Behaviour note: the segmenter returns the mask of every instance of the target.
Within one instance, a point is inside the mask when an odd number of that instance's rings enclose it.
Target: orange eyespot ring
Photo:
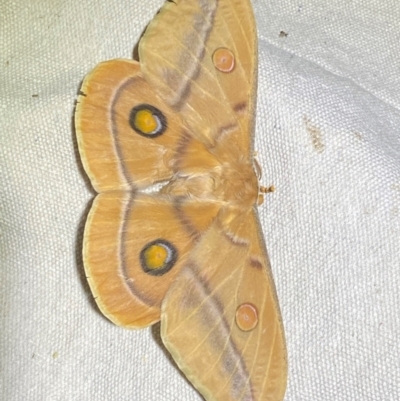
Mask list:
[[[229,49],[225,48],[218,48],[213,54],[212,58],[215,68],[220,71],[226,73],[232,72],[235,67],[235,59],[234,55]]]
[[[158,239],[147,244],[143,248],[140,253],[140,262],[143,270],[147,273],[151,275],[158,276],[162,275],[168,272],[173,267],[176,262],[178,254],[177,249],[169,242],[162,239]]]
[[[257,326],[258,322],[258,313],[257,309],[253,304],[249,303],[243,303],[237,308],[236,315],[236,323],[239,328],[243,331],[247,332],[253,330]]]
[[[139,134],[146,137],[153,138],[157,137],[163,134],[167,127],[167,122],[166,118],[162,112],[158,109],[153,106],[146,104],[143,104],[136,106],[131,110],[129,118],[129,123],[133,130]]]

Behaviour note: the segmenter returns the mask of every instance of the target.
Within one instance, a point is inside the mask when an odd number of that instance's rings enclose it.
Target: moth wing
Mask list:
[[[171,198],[154,195],[115,191],[98,194],[94,201],[88,217],[84,235],[83,254],[85,269],[89,284],[101,311],[115,324],[130,328],[138,328],[147,326],[159,321],[161,303],[171,284],[185,263],[195,241],[210,224],[218,211],[217,206],[208,204],[200,205],[195,202],[174,202]],[[191,216],[190,220],[186,218],[186,214]]]
[[[252,211],[226,224],[224,222],[229,212],[222,219],[218,218],[204,235],[194,249],[187,263],[168,292],[162,306],[161,331],[163,341],[182,371],[208,401],[278,401],[283,399],[286,385],[287,367],[284,334],[275,290],[256,212]]]
[[[144,76],[165,102],[182,116],[188,129],[201,140],[212,147],[216,142],[226,138],[244,153],[252,154],[252,143],[253,121],[256,93],[256,78],[257,56],[256,30],[252,8],[249,0],[218,1],[214,0],[174,0],[165,4],[149,25],[139,44],[139,56]]]
[[[170,179],[173,174],[176,153],[183,136],[181,118],[164,103],[143,77],[139,63],[135,61],[117,59],[101,63],[85,77],[76,109],[75,124],[81,160],[96,192],[116,190],[131,190],[145,187],[158,182]],[[145,113],[138,114],[141,109]]]

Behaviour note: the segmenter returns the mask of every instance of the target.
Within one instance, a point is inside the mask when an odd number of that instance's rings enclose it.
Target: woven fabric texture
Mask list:
[[[276,192],[267,196],[260,212],[286,331],[290,371],[286,401],[375,401],[400,399],[400,268],[400,82],[399,78],[400,31],[400,8],[397,0],[332,1],[324,0],[253,0],[259,39],[259,71],[256,148],[263,171],[263,185],[275,185]],[[138,400],[193,401],[202,399],[173,364],[159,337],[159,327],[134,332],[113,326],[98,310],[87,285],[81,259],[82,230],[93,191],[80,163],[73,126],[73,112],[81,80],[100,61],[115,58],[132,58],[132,51],[147,23],[162,4],[162,0],[51,0],[45,1],[7,0],[0,3],[0,261],[1,265],[0,322],[0,399],[10,401],[125,401]]]

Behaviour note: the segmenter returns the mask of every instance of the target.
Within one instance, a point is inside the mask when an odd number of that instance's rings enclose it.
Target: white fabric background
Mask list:
[[[397,0],[253,0],[259,33],[259,81],[256,144],[264,174],[263,183],[277,187],[261,207],[261,215],[286,330],[290,369],[286,401],[377,400],[400,400],[400,288],[400,76],[400,7]],[[98,312],[85,279],[80,255],[83,224],[93,192],[79,162],[72,122],[75,100],[83,76],[100,61],[118,57],[130,58],[141,32],[164,1],[78,0],[5,0],[0,3],[0,192],[1,266],[0,399],[8,401],[66,401],[161,400],[192,401],[202,399],[170,361],[158,335],[158,328],[134,332],[115,327]],[[280,30],[289,34],[280,38]]]

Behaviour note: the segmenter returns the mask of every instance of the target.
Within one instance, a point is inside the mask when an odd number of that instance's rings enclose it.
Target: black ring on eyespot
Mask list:
[[[148,104],[140,104],[140,105],[133,107],[130,113],[129,118],[129,123],[132,129],[138,134],[147,138],[155,138],[163,134],[167,128],[167,120],[164,114],[160,110],[153,106]],[[146,133],[137,128],[135,124],[136,116],[138,112],[143,110],[147,110],[151,112],[153,116],[157,118],[161,126],[155,132],[151,133]]]
[[[153,276],[161,276],[170,271],[175,264],[177,260],[178,256],[178,251],[175,246],[172,245],[169,241],[162,239],[157,239],[146,244],[143,248],[140,253],[140,260],[141,266],[144,272]],[[145,253],[152,245],[163,245],[167,250],[168,256],[164,264],[161,268],[152,268],[154,269],[148,267],[146,261]]]

